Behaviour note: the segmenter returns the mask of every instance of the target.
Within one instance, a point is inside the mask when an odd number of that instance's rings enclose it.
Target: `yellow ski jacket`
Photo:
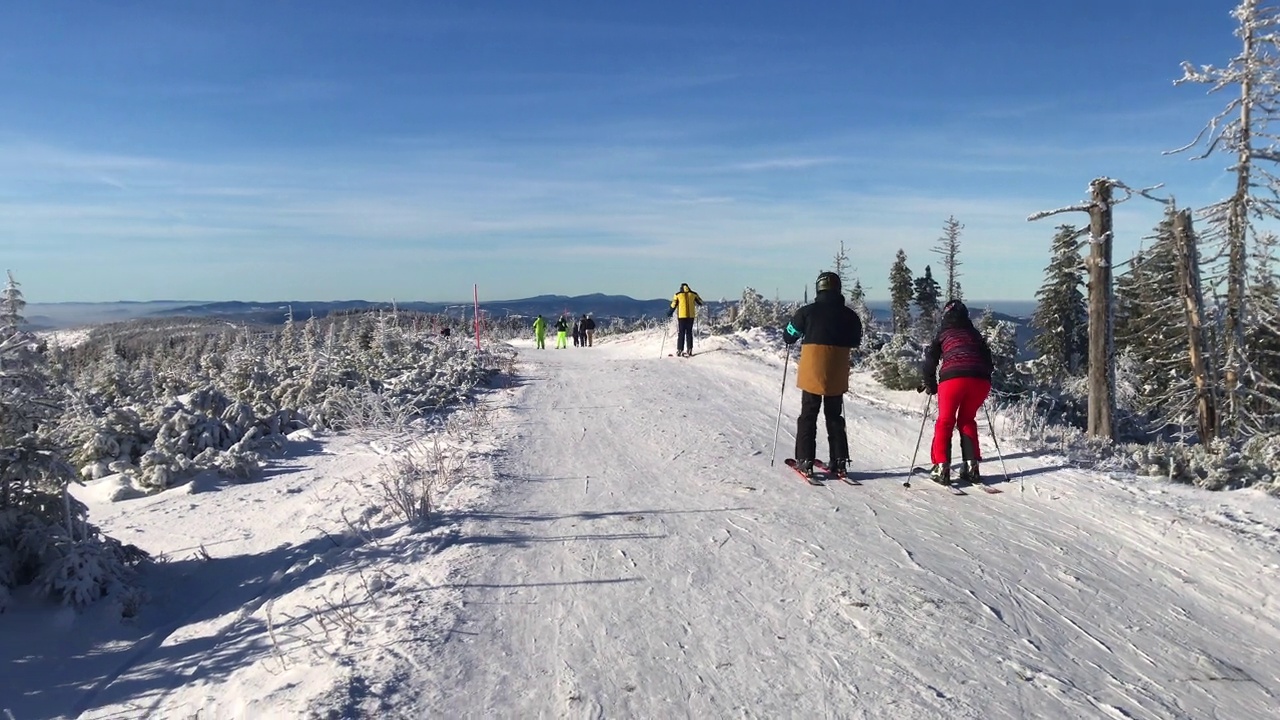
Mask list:
[[[692,291],[688,284],[682,284],[679,291],[674,295],[670,307],[677,317],[684,319],[694,318],[696,314],[695,306],[700,306],[705,304],[697,292]]]

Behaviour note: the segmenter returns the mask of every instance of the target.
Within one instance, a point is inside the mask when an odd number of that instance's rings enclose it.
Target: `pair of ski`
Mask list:
[[[849,485],[861,485],[861,483],[846,473],[839,473],[831,469],[821,460],[814,460],[814,474],[810,475],[805,474],[800,468],[796,459],[788,458],[784,463],[798,475],[812,486],[825,486],[824,480],[839,479]]]
[[[975,486],[989,494],[997,494],[1003,491],[990,485],[984,480],[980,480],[976,483],[953,481],[944,485],[936,482],[929,478],[928,482],[932,484],[939,485],[946,488],[954,495],[967,495],[963,488]],[[911,475],[919,474],[928,477],[930,474],[930,470],[920,466],[911,468]],[[906,489],[911,487],[910,480],[909,479],[902,484]]]

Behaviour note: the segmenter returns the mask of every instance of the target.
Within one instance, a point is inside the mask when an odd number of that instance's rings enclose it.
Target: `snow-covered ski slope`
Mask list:
[[[760,334],[700,340],[694,358],[668,358],[657,333],[598,339],[595,347],[537,350],[523,342],[517,386],[491,394],[489,434],[472,441],[479,463],[442,503],[440,523],[431,533],[381,532],[362,540],[343,529],[377,499],[364,480],[392,447],[352,437],[325,439],[277,464],[262,481],[111,503],[84,493],[107,532],[183,561],[161,572],[170,582],[131,626],[33,614],[0,616],[0,638],[8,634],[0,701],[18,717],[294,718],[1280,718],[1280,503],[1255,491],[1219,493],[1062,467],[1060,457],[1001,440],[1011,479],[1000,494],[957,497],[919,477],[908,491],[901,486],[921,424],[921,395],[885,391],[859,375],[845,405],[857,485],[808,486],[781,463],[791,452],[799,395],[788,377],[776,464],[769,467],[784,361]],[[988,476],[1001,467],[983,428]],[[213,560],[189,559],[201,545]]]
[[[504,466],[504,488],[466,533],[486,547],[468,566],[456,631],[430,663],[437,669],[421,707],[432,717],[837,718],[1280,718],[1280,533],[1274,500],[1258,494],[1217,495],[1061,468],[1056,458],[1003,446],[1013,480],[1001,495],[954,496],[924,480],[900,486],[920,428],[919,396],[861,390],[888,402],[849,399],[846,410],[853,460],[863,486],[808,487],[780,463],[790,453],[799,396],[789,380],[777,464],[769,465],[782,373],[780,358],[737,340],[711,339],[690,359],[659,357],[657,338],[633,337],[587,349],[528,351],[526,367],[531,380],[519,400],[525,429]]]

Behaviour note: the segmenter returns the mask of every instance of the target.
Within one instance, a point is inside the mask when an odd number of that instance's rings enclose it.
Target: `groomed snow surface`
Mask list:
[[[920,477],[909,490],[901,485],[921,424],[921,396],[882,390],[869,377],[857,376],[845,410],[859,485],[808,486],[787,470],[799,397],[789,368],[776,466],[770,464],[784,360],[777,341],[751,334],[701,340],[693,358],[673,358],[657,333],[601,339],[595,347],[537,350],[522,342],[519,378],[458,413],[445,437],[346,435],[301,438],[256,482],[241,485],[205,477],[156,496],[110,501],[120,483],[109,479],[78,491],[106,532],[165,558],[143,576],[153,598],[122,623],[119,605],[106,600],[77,615],[21,598],[0,620],[0,709],[16,718],[934,718],[1279,718],[1280,707],[1280,509],[1274,499],[1252,491],[1216,493],[1062,466],[1061,457],[1002,441],[1010,478],[994,496],[975,490],[960,498]],[[418,531],[390,517],[376,484],[386,464],[410,451],[452,467],[433,525]],[[983,427],[987,475],[999,478],[1000,465]]]

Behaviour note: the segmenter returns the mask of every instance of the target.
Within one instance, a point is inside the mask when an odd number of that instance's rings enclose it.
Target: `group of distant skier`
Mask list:
[[[572,327],[572,339],[574,347],[589,347],[593,346],[596,323],[590,314],[585,314],[573,320]],[[556,333],[556,349],[567,348],[567,336],[571,330],[567,313],[558,318],[554,326]],[[540,349],[545,349],[547,322],[543,315],[538,314],[533,324],[536,347]]]
[[[847,475],[850,452],[843,410],[844,395],[849,389],[851,351],[861,345],[863,330],[859,315],[845,304],[840,276],[827,270],[817,276],[815,300],[796,311],[782,334],[789,353],[791,345],[800,343],[796,385],[801,390],[800,413],[797,420],[794,457],[797,470],[812,480],[815,470],[818,414],[824,414],[829,446],[828,470],[841,476]],[[971,320],[968,309],[960,299],[950,299],[944,306],[938,330],[925,353],[919,391],[937,397],[938,411],[930,451],[932,481],[951,485],[952,434],[959,429],[962,462],[957,483],[981,483],[979,442],[976,415],[990,393],[993,364],[990,347]],[[693,328],[697,307],[705,305],[700,295],[683,282],[671,301],[667,315],[677,319],[677,356],[690,357],[693,353]],[[572,322],[574,346],[592,346],[595,322],[588,313]],[[567,312],[556,321],[556,349],[566,348],[570,324]],[[539,314],[533,324],[537,349],[545,349],[546,319]]]
[[[811,479],[814,475],[818,410],[824,413],[829,445],[829,470],[843,477],[847,472],[850,452],[843,412],[843,397],[849,386],[850,352],[861,344],[863,328],[859,315],[845,304],[839,274],[822,271],[815,282],[815,301],[798,309],[784,330],[783,341],[789,347],[798,342],[801,346],[796,385],[801,389],[801,408],[797,423],[795,457],[797,470]],[[952,436],[958,426],[963,464],[957,481],[962,484],[981,482],[979,464],[981,460],[976,415],[990,393],[993,364],[989,345],[973,324],[967,307],[957,298],[945,304],[939,327],[925,354],[922,370],[923,381],[918,390],[938,397],[938,413],[931,445],[931,479],[943,485],[952,483],[950,471]]]
[[[705,304],[701,297],[686,283],[682,283],[669,306],[668,317],[677,316],[677,354],[684,357],[691,356],[693,349],[693,327],[696,314],[696,308]],[[595,321],[589,313],[574,320],[571,330],[574,347],[592,347],[596,325]],[[554,326],[556,333],[556,349],[567,348],[567,336],[570,330],[567,312],[558,318]],[[533,324],[536,349],[545,349],[547,322],[542,314],[537,314]]]

